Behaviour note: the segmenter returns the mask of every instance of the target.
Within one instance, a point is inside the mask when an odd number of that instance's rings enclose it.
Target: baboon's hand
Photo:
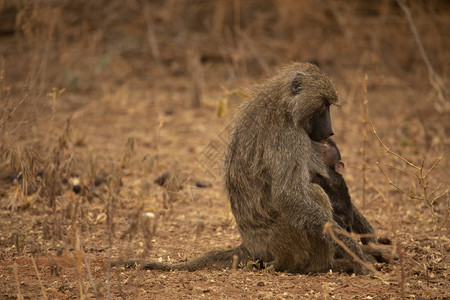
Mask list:
[[[367,268],[364,266],[360,264],[356,264],[358,265],[355,267],[354,273],[357,275],[367,275],[372,274],[372,271]]]
[[[353,273],[357,275],[367,275],[372,273],[369,269],[362,265],[352,260],[348,259],[335,259],[333,265],[332,271],[337,272],[343,272],[351,274]]]
[[[383,263],[390,263],[394,260],[398,260],[398,256],[390,250],[378,247],[375,245],[371,243],[367,244],[369,245],[362,245],[362,249],[365,255],[368,256],[371,261],[375,260],[376,262]]]

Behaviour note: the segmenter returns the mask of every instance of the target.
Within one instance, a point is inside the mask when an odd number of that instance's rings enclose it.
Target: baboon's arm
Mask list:
[[[308,137],[305,132],[300,129],[294,130],[294,128],[281,128],[275,131],[276,135],[271,137],[270,146],[264,153],[264,160],[267,164],[268,170],[271,175],[271,206],[280,213],[281,217],[295,227],[302,231],[306,229],[308,233],[320,237],[323,233],[323,227],[326,222],[332,220],[329,209],[324,206],[324,204],[330,207],[329,199],[323,189],[319,186],[310,182],[311,162],[318,161],[317,169],[324,167],[318,154],[313,153],[313,148]]]
[[[390,250],[374,246],[375,245],[379,244],[377,239],[375,230],[368,221],[359,211],[352,203],[353,209],[353,218],[352,231],[359,234],[372,234],[372,237],[365,237],[361,238],[361,241],[364,245],[360,248],[362,248],[364,254],[369,257],[373,257],[376,261],[389,263],[393,260],[398,259],[398,256]]]
[[[375,235],[375,230],[367,220],[359,211],[354,204],[352,204],[353,214],[353,218],[352,231],[359,234],[371,234]],[[374,235],[373,237],[361,238],[361,242],[366,245],[370,242],[376,244],[378,243],[377,239]]]
[[[324,166],[319,154],[314,152],[314,148],[305,132],[298,130],[280,128],[272,141],[271,147],[265,151],[265,160],[268,164],[268,170],[271,175],[271,206],[278,211],[282,219],[301,232],[306,232],[310,237],[323,238],[323,242],[331,247],[336,244],[329,235],[323,232],[325,223],[331,222],[340,227],[333,219],[330,201],[324,190],[318,185],[311,182],[310,174],[323,173]],[[353,239],[345,235],[337,234],[338,238],[343,241],[349,249],[363,260],[365,259],[360,247]],[[347,253],[343,253],[344,258],[351,260],[351,256]]]

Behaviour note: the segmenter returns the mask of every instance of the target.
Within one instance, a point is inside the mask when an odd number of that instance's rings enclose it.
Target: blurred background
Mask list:
[[[224,90],[242,89],[255,81],[273,73],[280,65],[293,61],[309,61],[317,64],[337,82],[343,103],[354,107],[365,73],[369,91],[374,92],[370,106],[376,112],[381,111],[385,117],[401,117],[395,128],[405,119],[416,120],[421,132],[403,132],[410,139],[420,137],[416,142],[424,143],[427,149],[439,142],[448,145],[449,122],[444,122],[448,116],[447,87],[449,68],[450,4],[446,1],[408,1],[406,6],[412,23],[396,1],[300,1],[288,0],[266,1],[241,0],[195,1],[140,1],[136,0],[118,1],[52,1],[48,0],[24,1],[3,0],[0,4],[0,54],[2,58],[2,83],[10,96],[21,94],[24,98],[18,110],[26,114],[26,121],[30,124],[36,114],[49,114],[53,104],[45,95],[54,88],[63,89],[73,95],[101,95],[121,88],[134,91],[160,89],[178,106],[194,108],[209,100],[216,100]],[[417,38],[413,35],[412,26],[417,34]],[[7,97],[3,90],[2,101]]]
[[[158,1],[129,0],[125,1],[52,1],[48,0],[26,1],[3,0],[0,5],[0,54],[3,60],[4,84],[10,86],[12,93],[22,90],[25,85],[30,92],[44,93],[55,87],[76,93],[102,92],[109,87],[128,85],[135,89],[161,88],[170,93],[182,90],[191,94],[189,101],[194,107],[214,93],[217,87],[233,88],[246,86],[249,81],[272,74],[277,67],[291,61],[309,61],[317,63],[323,70],[336,80],[360,81],[364,74],[369,74],[368,84],[374,88],[402,87],[408,97],[399,101],[424,107],[434,107],[434,101],[441,101],[437,105],[446,111],[443,95],[429,96],[430,88],[437,85],[439,94],[447,92],[442,80],[447,79],[449,70],[449,24],[450,4],[446,1],[411,1],[407,2],[413,23],[433,71],[431,77],[440,76],[436,83],[430,82],[430,71],[422,56],[405,14],[396,1],[297,1],[289,0],[263,1],[219,0],[180,1],[176,0]]]

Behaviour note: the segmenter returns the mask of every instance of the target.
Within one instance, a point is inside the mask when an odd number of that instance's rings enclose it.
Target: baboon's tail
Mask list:
[[[247,252],[244,247],[241,245],[235,248],[226,250],[215,250],[207,252],[201,256],[185,262],[177,263],[171,263],[155,261],[151,260],[139,259],[117,260],[112,262],[112,266],[120,266],[120,265],[128,267],[139,266],[144,269],[163,270],[167,271],[174,270],[185,270],[192,271],[209,268],[214,269],[219,269],[232,268],[234,262],[237,268],[240,263],[246,263],[248,256]]]

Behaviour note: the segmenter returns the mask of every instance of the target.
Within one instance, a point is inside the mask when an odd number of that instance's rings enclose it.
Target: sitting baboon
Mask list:
[[[311,181],[316,174],[328,178],[327,169],[321,157],[321,149],[326,141],[333,133],[330,115],[330,105],[336,103],[338,99],[333,83],[315,65],[295,63],[284,68],[281,72],[265,81],[257,87],[257,96],[245,104],[236,116],[232,133],[225,160],[225,180],[232,209],[242,237],[244,246],[252,260],[259,260],[271,265],[277,270],[293,272],[325,272],[329,270],[349,270],[359,273],[366,271],[357,263],[353,262],[349,254],[344,253],[344,260],[333,259],[337,245],[328,234],[323,233],[325,223],[330,222],[338,226],[333,219],[332,208],[329,198],[321,187]],[[365,258],[357,242],[344,234],[337,234],[338,238],[361,259]]]
[[[330,115],[330,106],[336,103],[338,99],[333,83],[312,64],[304,63],[294,63],[285,67],[276,75],[269,78],[256,87],[256,96],[242,106],[236,114],[229,144],[227,148],[225,160],[225,182],[232,210],[242,237],[242,244],[234,249],[209,252],[201,257],[187,262],[172,264],[142,260],[130,260],[117,263],[130,265],[138,262],[143,268],[154,269],[177,269],[194,270],[206,267],[230,268],[233,263],[245,263],[250,259],[272,267],[277,271],[283,271],[304,273],[313,272],[326,272],[330,270],[363,273],[368,272],[365,268],[354,261],[349,254],[342,250],[341,260],[334,257],[339,247],[324,230],[325,223],[330,222],[339,227],[333,219],[332,205],[325,191],[317,184],[311,182],[314,176],[328,177],[327,168],[320,155],[325,142],[333,133]],[[338,238],[361,259],[367,260],[356,241],[346,235],[337,233]]]

